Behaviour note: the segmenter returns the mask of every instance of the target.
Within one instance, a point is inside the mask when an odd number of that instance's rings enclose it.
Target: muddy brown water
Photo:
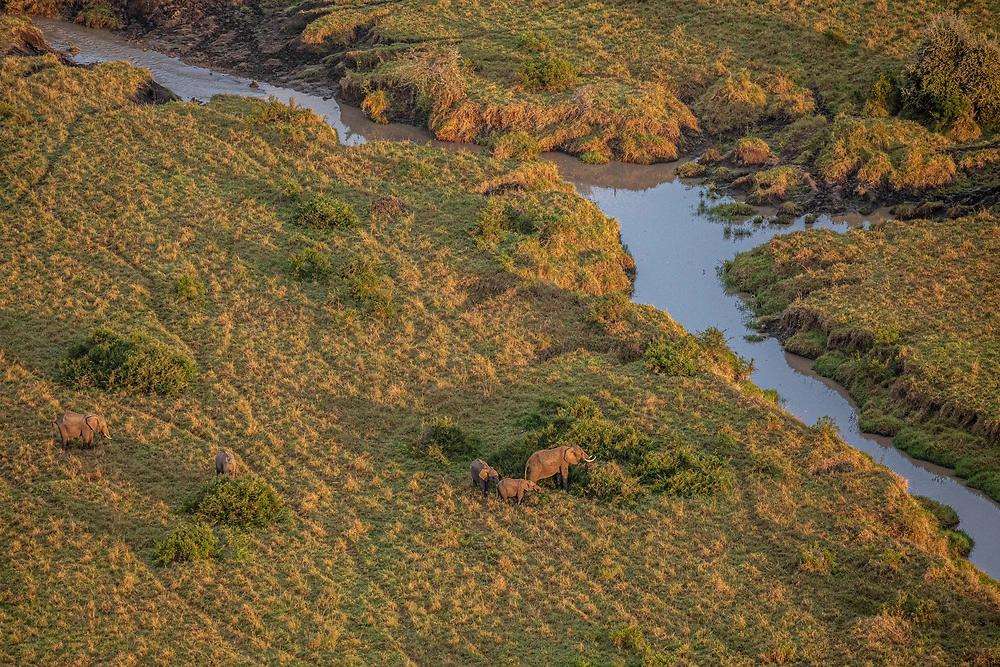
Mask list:
[[[788,411],[809,424],[826,415],[835,420],[845,441],[907,480],[910,493],[923,495],[954,507],[961,519],[960,527],[976,541],[969,560],[993,578],[1000,579],[1000,506],[979,492],[965,487],[944,468],[910,458],[891,446],[891,439],[859,432],[857,407],[842,387],[813,373],[810,360],[784,352],[774,338],[755,344],[745,340],[749,316],[740,297],[726,291],[716,271],[722,262],[777,235],[806,228],[803,220],[783,226],[745,224],[725,225],[698,214],[700,202],[711,195],[705,187],[683,183],[673,177],[674,164],[643,166],[617,163],[601,166],[587,165],[565,154],[548,154],[543,156],[557,164],[563,177],[610,216],[619,219],[623,240],[635,257],[638,271],[634,300],[665,310],[691,332],[714,326],[727,332],[736,353],[755,360],[754,380],[760,387],[778,390]],[[425,130],[405,125],[378,125],[365,118],[359,109],[339,105],[335,100],[258,82],[259,88],[248,87],[251,80],[190,65],[105,32],[54,20],[34,19],[54,49],[80,48],[75,60],[81,63],[121,60],[149,69],[157,81],[184,99],[207,102],[213,95],[230,94],[293,101],[325,117],[345,144],[354,145],[373,140],[408,141],[438,145],[449,150],[480,150],[475,146],[436,143]],[[832,219],[823,215],[812,227],[842,231],[865,222],[861,219]]]

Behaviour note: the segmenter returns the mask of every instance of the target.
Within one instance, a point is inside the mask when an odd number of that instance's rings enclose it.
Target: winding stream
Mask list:
[[[960,527],[976,540],[969,560],[993,578],[1000,578],[1000,506],[951,477],[947,469],[912,459],[891,446],[891,439],[859,432],[856,406],[840,386],[811,372],[811,361],[784,352],[774,338],[755,344],[745,341],[747,315],[739,297],[725,290],[715,271],[722,261],[763,243],[778,234],[805,228],[802,219],[790,226],[741,226],[752,234],[726,234],[724,226],[697,213],[705,188],[685,185],[673,177],[673,165],[640,166],[616,163],[592,167],[564,154],[546,154],[581,194],[596,203],[606,214],[620,220],[623,240],[633,253],[639,271],[634,299],[665,310],[692,333],[713,326],[726,331],[733,350],[756,361],[754,380],[761,388],[777,390],[786,401],[785,408],[808,424],[827,414],[835,420],[848,444],[867,453],[908,481],[910,491],[952,506],[961,518]],[[65,50],[75,45],[80,51],[75,58],[80,64],[121,59],[151,70],[156,80],[186,100],[208,101],[216,93],[291,100],[321,115],[337,130],[342,143],[353,145],[372,140],[432,141],[427,131],[404,125],[374,125],[358,109],[339,106],[335,100],[261,83],[258,88],[249,88],[250,80],[190,65],[109,34],[56,20],[34,19],[53,48]],[[860,221],[834,220],[824,216],[813,227],[843,231]],[[452,150],[476,148],[431,142]]]

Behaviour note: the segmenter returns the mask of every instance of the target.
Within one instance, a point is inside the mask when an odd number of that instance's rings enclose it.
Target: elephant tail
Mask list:
[[[530,469],[530,462],[525,464],[524,474],[523,478],[528,480],[528,477]]]

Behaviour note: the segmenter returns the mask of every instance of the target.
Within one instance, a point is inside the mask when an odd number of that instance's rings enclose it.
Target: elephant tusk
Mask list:
[[[591,457],[584,460],[589,463],[591,462],[594,462],[596,460],[596,456]]]

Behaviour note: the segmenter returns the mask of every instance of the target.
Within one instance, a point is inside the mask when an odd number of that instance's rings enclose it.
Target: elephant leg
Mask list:
[[[562,487],[562,476],[561,472],[556,472],[554,480],[558,489]]]
[[[564,491],[568,491],[568,467],[562,471],[561,474],[562,483],[562,487]]]

